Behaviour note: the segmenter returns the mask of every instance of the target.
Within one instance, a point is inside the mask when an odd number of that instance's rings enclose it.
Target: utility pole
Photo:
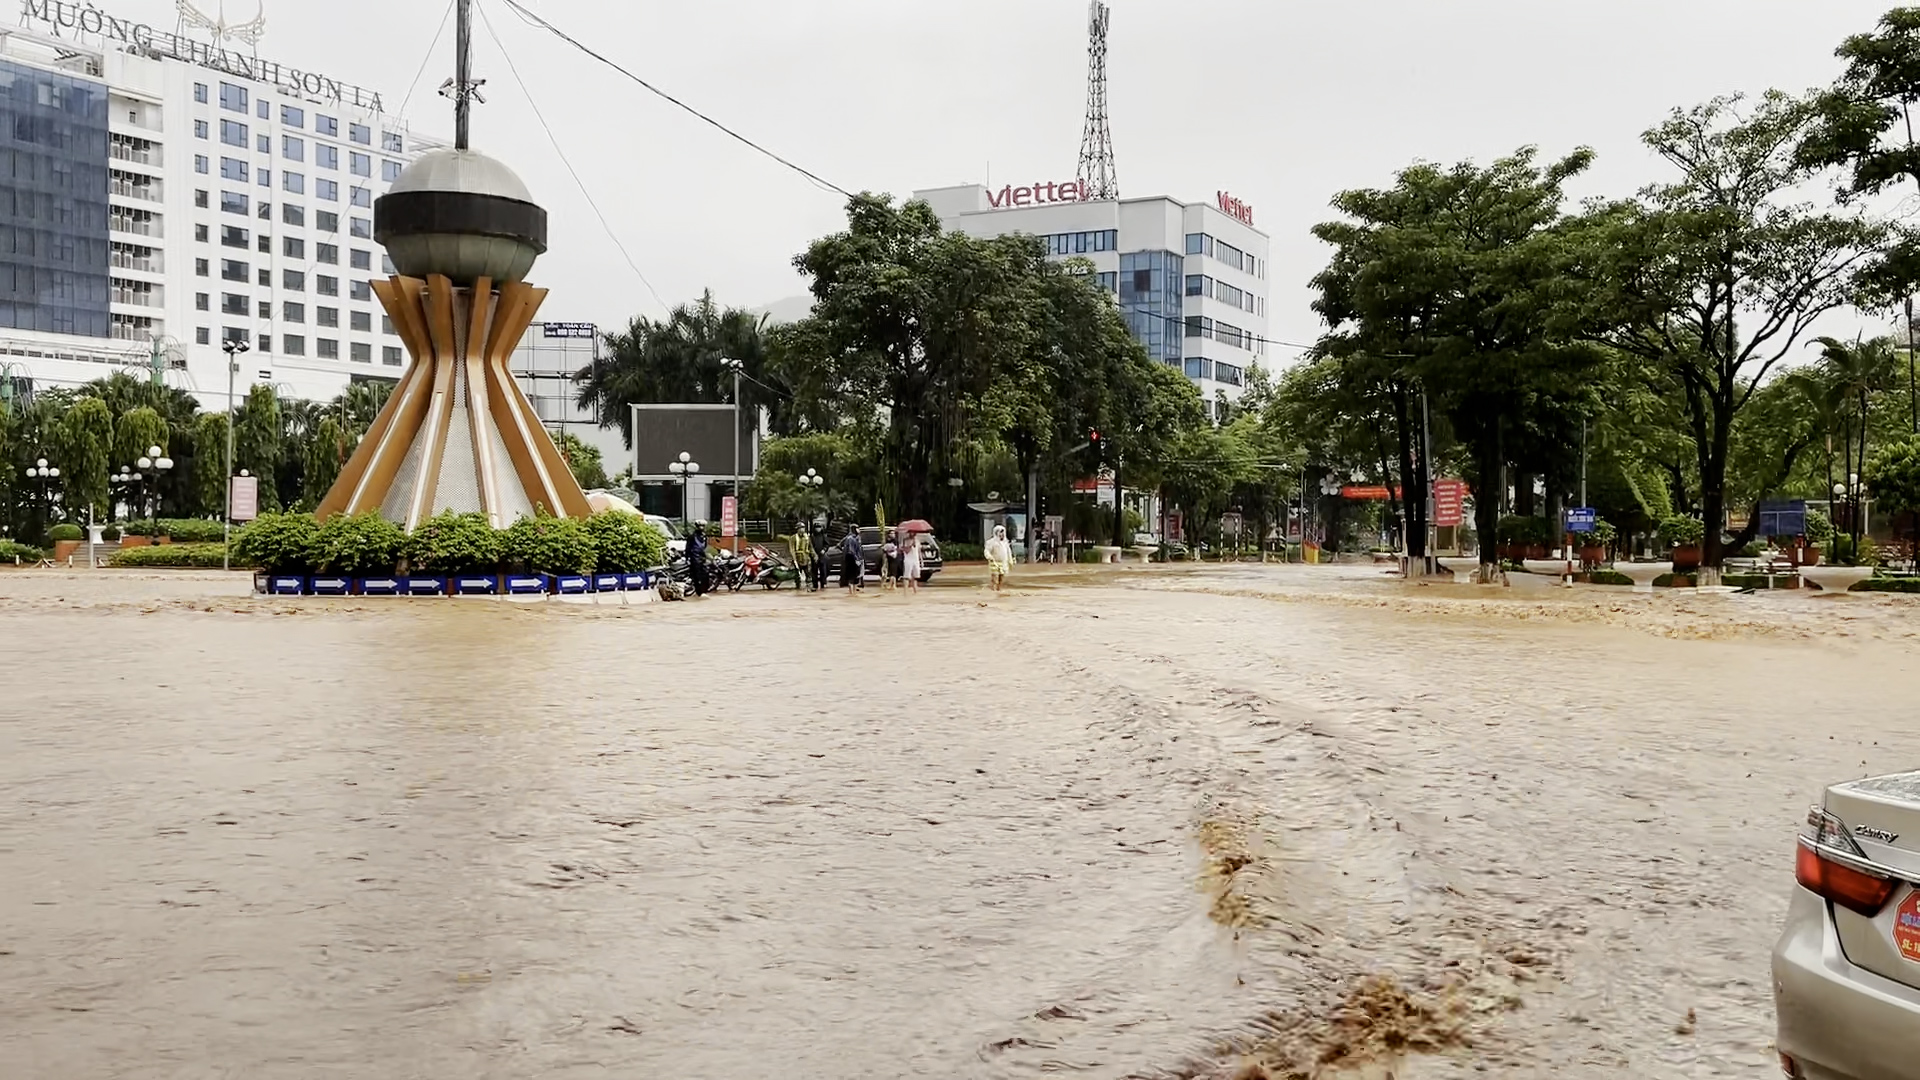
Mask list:
[[[742,367],[741,361],[731,358],[723,361],[733,372],[733,469],[731,495],[734,501],[734,523],[733,550],[737,553],[740,545],[741,523],[740,472],[740,390]]]
[[[1904,307],[1908,344],[1910,407],[1911,430],[1915,433],[1920,433],[1920,392],[1916,388],[1914,307],[1912,296],[1908,296],[1905,300]]]
[[[456,28],[456,85],[454,89],[455,111],[455,148],[464,151],[469,148],[469,125],[470,103],[473,87],[471,80],[471,0],[458,0]]]

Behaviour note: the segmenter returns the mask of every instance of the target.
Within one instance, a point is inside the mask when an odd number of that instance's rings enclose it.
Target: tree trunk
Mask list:
[[[1400,490],[1399,495],[1403,528],[1402,544],[1410,559],[1420,559],[1424,569],[1425,553],[1425,486],[1421,478],[1425,475],[1424,451],[1415,452],[1409,396],[1401,389],[1397,389],[1394,395],[1396,427],[1400,444]]]
[[[1501,512],[1501,500],[1499,486],[1502,482],[1501,439],[1497,432],[1482,432],[1475,440],[1474,452],[1477,476],[1474,513],[1475,527],[1479,534],[1479,568],[1478,580],[1482,583],[1491,583],[1502,578],[1498,552],[1498,524]]]

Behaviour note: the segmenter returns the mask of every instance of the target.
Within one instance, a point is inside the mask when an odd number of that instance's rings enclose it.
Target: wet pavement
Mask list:
[[[1920,607],[1906,597],[1690,596],[1392,583],[1368,568],[1245,566],[1021,573],[1013,595],[993,599],[958,571],[921,596],[753,594],[628,608],[465,600],[288,600],[245,597],[246,580],[213,574],[0,573],[0,633],[14,659],[0,716],[0,1076],[34,1077],[799,1077],[1282,1076],[1303,1064],[1347,1075],[1761,1076],[1773,1068],[1766,958],[1792,883],[1792,832],[1831,780],[1915,766],[1920,736],[1904,718],[1920,679],[1909,653]]]

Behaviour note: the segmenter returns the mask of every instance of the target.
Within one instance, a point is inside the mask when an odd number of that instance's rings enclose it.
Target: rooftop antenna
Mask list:
[[[1115,199],[1119,197],[1113,147],[1108,115],[1106,62],[1110,8],[1101,0],[1091,0],[1089,9],[1088,82],[1087,109],[1077,175],[1087,199]]]
[[[456,74],[439,88],[440,95],[453,99],[455,106],[455,148],[459,150],[469,149],[469,122],[471,101],[486,102],[480,91],[486,80],[471,79],[471,14],[472,0],[457,0],[456,33]]]

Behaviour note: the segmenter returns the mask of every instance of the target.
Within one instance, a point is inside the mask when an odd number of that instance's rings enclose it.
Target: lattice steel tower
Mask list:
[[[1108,114],[1106,61],[1110,9],[1102,0],[1092,0],[1089,7],[1088,86],[1087,110],[1077,176],[1088,199],[1118,199],[1117,175]]]

